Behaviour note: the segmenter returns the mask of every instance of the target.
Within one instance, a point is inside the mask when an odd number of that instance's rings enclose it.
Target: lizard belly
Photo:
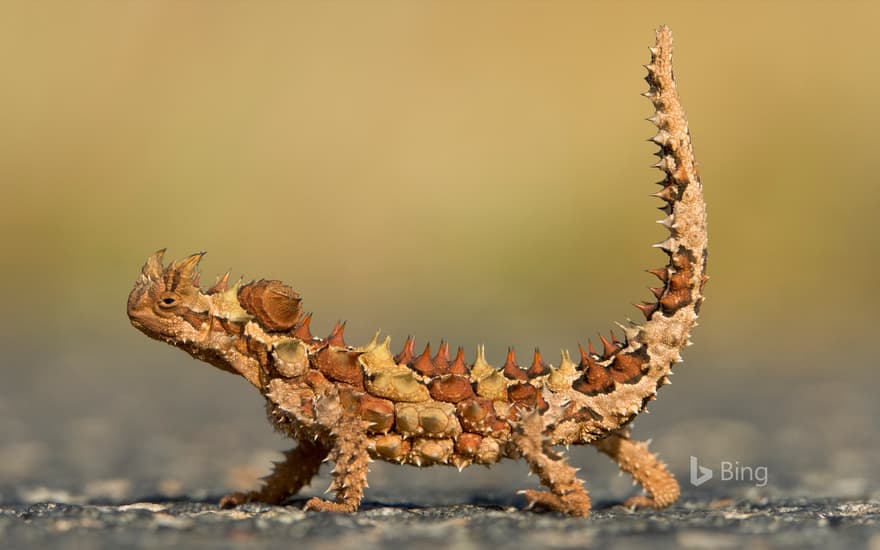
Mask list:
[[[371,457],[389,462],[419,466],[452,465],[461,469],[472,464],[490,465],[510,456],[508,441],[492,436],[467,432],[454,437],[435,438],[429,437],[405,437],[397,433],[382,434],[371,436],[368,441],[368,449]]]

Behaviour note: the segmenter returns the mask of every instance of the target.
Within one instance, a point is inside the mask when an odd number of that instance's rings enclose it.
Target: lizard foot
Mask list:
[[[538,508],[543,508],[579,517],[584,517],[589,515],[591,504],[588,496],[576,493],[568,495],[570,498],[561,497],[548,491],[530,489],[519,492],[526,497],[528,502],[527,509]]]
[[[622,506],[628,509],[633,510],[644,508],[659,509],[665,506],[657,503],[653,498],[642,495],[627,498],[623,503]]]
[[[220,508],[226,509],[235,507],[253,501],[253,497],[252,493],[236,492],[222,497],[218,504]]]
[[[307,501],[304,507],[304,511],[318,511],[327,512],[350,513],[357,511],[358,505],[355,503],[339,503],[330,501],[316,497],[313,497]]]
[[[630,497],[622,504],[627,508],[648,508],[659,509],[664,508],[677,501],[680,495],[680,488],[675,478],[656,454],[649,451],[647,442],[632,441],[626,432],[613,434],[600,441],[593,443],[599,450],[613,459],[618,465],[622,471],[630,473],[635,481],[641,485],[648,494]]]

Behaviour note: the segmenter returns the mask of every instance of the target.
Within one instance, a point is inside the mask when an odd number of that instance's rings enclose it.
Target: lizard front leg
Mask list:
[[[366,430],[359,418],[343,418],[331,429],[332,443],[328,458],[336,463],[332,474],[333,480],[328,490],[333,490],[336,494],[335,502],[315,497],[311,498],[305,505],[305,510],[355,513],[363,497],[364,489],[368,486],[367,481],[368,466],[371,461],[367,451],[367,439]]]
[[[544,444],[545,439],[542,433],[540,418],[536,413],[526,418],[514,433],[513,442],[521,456],[527,461],[531,471],[539,476],[541,483],[550,489],[550,491],[528,490],[522,491],[529,503],[529,508],[540,506],[575,516],[588,516],[591,506],[590,498],[582,482],[576,475],[577,469],[566,463],[565,458],[559,456]]]
[[[280,504],[297,493],[317,475],[322,462],[328,454],[328,449],[316,442],[301,440],[296,448],[286,452],[284,461],[276,462],[272,473],[264,478],[264,485],[260,490],[243,493],[237,492],[223,497],[219,502],[220,508],[228,508],[249,502],[262,502],[270,504]]]
[[[648,450],[648,442],[631,441],[627,432],[618,432],[592,444],[600,451],[615,461],[622,471],[629,473],[642,487],[649,494],[630,497],[624,502],[624,506],[634,508],[640,507],[661,508],[668,506],[677,501],[680,495],[680,489],[677,481],[657,455]]]

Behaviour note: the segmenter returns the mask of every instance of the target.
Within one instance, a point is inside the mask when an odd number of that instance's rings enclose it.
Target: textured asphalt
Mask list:
[[[159,547],[216,548],[262,548],[293,547],[349,549],[408,547],[439,548],[509,547],[530,548],[625,548],[635,546],[658,548],[760,548],[772,542],[773,547],[804,548],[877,548],[879,544],[880,502],[829,500],[767,500],[751,501],[690,501],[662,512],[629,513],[616,507],[600,507],[588,520],[565,518],[555,514],[526,513],[502,504],[431,506],[368,503],[362,511],[352,516],[302,512],[299,508],[305,501],[295,501],[292,506],[278,507],[251,504],[235,510],[219,510],[212,504],[189,501],[136,502],[121,506],[42,503],[26,506],[11,506],[0,511],[0,526],[4,547],[65,548],[150,548]]]
[[[543,548],[880,548],[880,434],[875,423],[880,414],[869,368],[852,368],[845,379],[826,369],[775,372],[731,360],[713,359],[713,367],[702,367],[699,355],[678,370],[673,383],[635,424],[636,438],[653,438],[652,448],[661,454],[682,483],[683,499],[667,510],[631,512],[615,505],[638,490],[603,457],[591,449],[572,448],[572,462],[578,465],[594,500],[594,513],[586,520],[526,511],[517,490],[538,485],[522,463],[508,461],[490,469],[414,468],[374,463],[363,509],[354,515],[331,515],[300,510],[307,497],[322,494],[329,482],[326,468],[305,492],[284,507],[250,505],[220,511],[215,502],[226,492],[251,488],[290,444],[269,428],[259,396],[243,382],[156,345],[150,358],[124,357],[124,369],[106,359],[106,349],[57,354],[33,345],[28,353],[9,363],[0,392],[0,548],[296,548],[375,548],[424,546],[432,548],[526,547]],[[688,482],[690,456],[714,471],[714,478],[697,487]],[[722,479],[722,462],[735,466],[739,479]],[[767,468],[766,485],[753,476],[759,467]]]

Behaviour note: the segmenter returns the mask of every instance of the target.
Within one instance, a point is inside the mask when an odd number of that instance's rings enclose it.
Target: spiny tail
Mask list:
[[[659,183],[663,188],[654,195],[666,202],[662,210],[668,215],[659,222],[669,230],[669,239],[655,245],[669,255],[669,263],[664,267],[650,271],[662,281],[662,286],[652,289],[657,301],[639,306],[648,320],[636,336],[636,340],[647,347],[651,370],[658,374],[669,369],[672,363],[680,360],[680,350],[689,344],[689,334],[696,321],[703,299],[703,289],[706,282],[707,244],[706,210],[685,114],[680,102],[673,77],[672,60],[672,35],[668,27],[658,28],[656,45],[651,50],[652,58],[646,79],[650,87],[644,95],[652,101],[656,111],[649,120],[657,126],[658,132],[651,140],[660,145],[659,160],[654,166],[663,171],[666,177]]]
[[[662,189],[654,195],[667,203],[661,208],[667,216],[659,222],[669,230],[669,238],[655,246],[667,253],[670,258],[666,266],[649,271],[660,279],[663,285],[651,289],[657,301],[637,305],[647,319],[646,324],[623,327],[626,338],[624,343],[602,341],[605,349],[601,355],[581,350],[581,361],[577,369],[582,375],[572,383],[572,388],[588,396],[614,393],[616,398],[605,412],[618,414],[626,419],[643,409],[654,396],[658,387],[668,382],[671,365],[680,360],[680,350],[689,344],[688,336],[696,321],[706,277],[707,240],[705,206],[697,173],[686,119],[675,86],[672,69],[672,34],[666,26],[658,28],[656,45],[651,49],[652,58],[646,79],[651,88],[643,94],[653,102],[656,112],[649,120],[657,126],[658,132],[651,140],[660,145],[659,160],[654,166],[664,172],[665,177],[660,183]]]

